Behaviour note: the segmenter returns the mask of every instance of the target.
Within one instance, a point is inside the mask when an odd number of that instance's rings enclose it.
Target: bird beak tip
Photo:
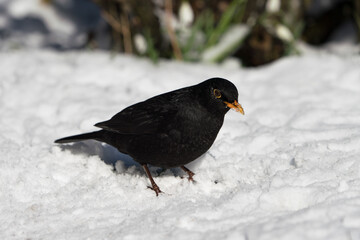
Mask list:
[[[244,109],[242,108],[241,104],[239,104],[236,100],[232,103],[226,102],[224,103],[230,108],[236,111],[242,113],[240,114],[245,115]]]

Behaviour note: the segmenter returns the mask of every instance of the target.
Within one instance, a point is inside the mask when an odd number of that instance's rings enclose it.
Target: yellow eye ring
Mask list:
[[[216,98],[221,98],[221,94],[220,90],[216,89],[214,89],[213,93]]]

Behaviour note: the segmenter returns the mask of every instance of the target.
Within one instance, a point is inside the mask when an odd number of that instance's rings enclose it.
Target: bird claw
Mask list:
[[[153,185],[152,187],[148,186],[148,188],[149,188],[155,192],[157,197],[159,194],[159,193],[163,193],[157,185]]]
[[[187,177],[187,178],[189,182],[191,182],[195,183],[196,182],[193,178],[192,176],[194,176],[192,175],[190,176]],[[186,178],[183,176],[184,177],[179,177],[182,179]]]
[[[195,182],[193,178],[193,177],[195,174],[187,168],[184,166],[180,166],[180,168],[188,174],[188,179],[189,183],[191,180],[191,182]]]
[[[191,177],[193,176],[189,176],[188,179],[189,182],[191,182],[195,183],[195,180]]]

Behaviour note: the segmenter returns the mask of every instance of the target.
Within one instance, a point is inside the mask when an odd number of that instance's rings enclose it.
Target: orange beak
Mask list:
[[[224,102],[229,108],[233,109],[238,112],[239,112],[244,115],[244,111],[241,105],[235,100],[233,103],[231,103],[224,101]]]

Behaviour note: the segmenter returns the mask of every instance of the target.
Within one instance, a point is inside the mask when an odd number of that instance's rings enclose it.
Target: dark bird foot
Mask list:
[[[148,186],[148,188],[153,189],[151,190],[155,191],[157,197],[160,194],[158,193],[162,193],[162,192],[153,179],[149,170],[146,164],[144,164],[142,165],[147,175],[150,180],[152,187]]]
[[[151,187],[149,185],[148,188],[149,188],[154,191],[155,191],[157,197],[159,194],[159,193],[163,193],[157,185],[156,184]]]
[[[181,169],[185,171],[188,175],[188,181],[195,182],[193,178],[193,177],[195,174],[190,170],[184,166],[181,166]]]

